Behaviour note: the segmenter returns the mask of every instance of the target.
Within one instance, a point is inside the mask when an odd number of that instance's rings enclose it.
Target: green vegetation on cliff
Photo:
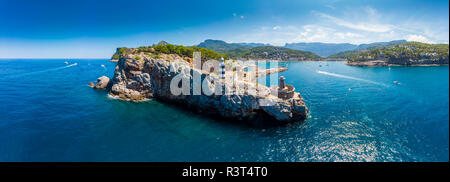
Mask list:
[[[239,58],[264,59],[274,59],[289,60],[290,57],[292,61],[293,60],[317,60],[321,58],[315,54],[310,52],[281,47],[271,46],[265,44],[259,43],[229,43],[219,40],[212,40],[208,39],[198,45],[198,47],[201,47],[213,50],[221,54],[225,54],[229,57],[234,59]]]
[[[262,59],[267,59],[288,61],[291,60],[295,61],[308,60],[318,60],[322,58],[313,53],[304,51],[289,49],[289,48],[270,46],[263,46],[248,48],[259,44],[238,44],[241,45],[248,45],[241,47],[235,47],[231,49],[226,49],[229,51],[226,53],[219,53],[213,50],[201,47],[188,47],[180,45],[175,45],[163,42],[155,45],[149,46],[143,46],[136,48],[117,48],[116,53],[112,57],[112,59],[118,59],[128,54],[135,54],[143,52],[150,55],[155,58],[159,58],[159,54],[174,54],[178,55],[182,57],[186,57],[193,58],[193,52],[201,52],[202,60],[207,60],[211,59],[218,60],[223,57],[224,59],[233,58]]]
[[[343,51],[329,56],[326,58],[339,59],[348,59],[355,56],[364,51],[368,51],[366,50],[351,50],[347,51]]]
[[[296,50],[295,50],[288,48],[272,46],[263,46],[259,47],[255,47],[248,50],[241,55],[241,57],[251,59],[265,59],[280,60],[287,61],[292,60],[296,61],[305,60],[319,60],[322,58],[321,57],[311,52]]]
[[[408,60],[437,59],[448,60],[449,52],[449,44],[430,44],[415,42],[410,42],[408,43],[403,43],[394,45],[371,49],[366,51],[360,52],[354,55],[348,55],[349,61],[359,61],[382,60]]]
[[[210,49],[215,51],[219,53],[225,53],[235,49],[242,48],[250,48],[258,46],[264,46],[264,44],[260,44],[254,43],[256,44],[235,43],[228,43],[224,41],[220,40],[214,40],[208,39],[204,41],[197,45],[197,47],[200,47]]]
[[[113,59],[118,60],[124,51],[128,49],[125,47],[120,47],[122,48],[117,48],[116,52],[114,53],[111,59]]]
[[[405,40],[393,40],[395,41],[383,42],[378,42],[367,44],[361,44],[359,45],[355,48],[351,50],[344,51],[333,54],[329,56],[328,57],[328,58],[339,59],[348,59],[357,55],[362,52],[377,48],[381,48],[390,46],[403,43],[407,43],[407,41]]]
[[[213,50],[219,53],[224,54],[231,58],[239,58],[240,56],[251,48],[260,46],[264,46],[266,44],[258,43],[228,43],[224,41],[220,40],[213,40],[209,39],[197,45],[197,47],[200,47]]]
[[[222,56],[225,60],[229,58],[224,54],[220,54],[212,50],[204,48],[196,47],[188,47],[180,45],[175,45],[166,43],[164,44],[159,44],[151,46],[144,46],[136,48],[118,48],[116,52],[112,57],[114,59],[118,59],[122,56],[126,55],[127,54],[134,54],[144,52],[155,56],[155,58],[159,57],[160,54],[174,54],[178,55],[182,57],[186,57],[193,58],[193,53],[196,52],[201,52],[202,60],[207,60],[212,59],[219,60]]]

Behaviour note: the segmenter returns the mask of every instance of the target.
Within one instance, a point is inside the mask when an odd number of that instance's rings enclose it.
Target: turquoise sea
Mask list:
[[[310,111],[310,117],[305,121],[278,127],[262,128],[233,123],[202,116],[170,105],[153,101],[137,103],[121,101],[108,98],[105,91],[94,90],[86,85],[103,75],[112,77],[115,65],[105,59],[92,60],[84,59],[69,60],[69,64],[65,64],[63,59],[17,59],[13,60],[1,59],[0,64],[0,161],[442,161],[447,162],[449,158],[449,67],[416,67],[366,68],[346,66],[343,62],[307,62],[281,63],[290,70],[279,74],[286,77],[286,82],[295,86],[304,98]],[[400,84],[392,84],[397,80]]]

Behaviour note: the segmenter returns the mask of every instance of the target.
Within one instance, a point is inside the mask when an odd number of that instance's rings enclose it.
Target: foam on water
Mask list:
[[[13,78],[18,77],[32,75],[44,73],[52,71],[55,71],[64,69],[69,68],[75,66],[79,65],[77,64],[79,63],[74,63],[72,64],[60,67],[52,68],[44,70],[31,72],[20,74],[12,75]]]
[[[341,78],[349,79],[354,80],[361,81],[369,83],[378,85],[383,86],[388,86],[386,85],[385,84],[373,81],[360,78],[349,76],[333,73],[317,70],[316,71],[317,73],[331,76]]]

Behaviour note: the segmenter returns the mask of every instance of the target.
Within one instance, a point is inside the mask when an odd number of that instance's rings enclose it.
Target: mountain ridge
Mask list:
[[[394,45],[398,44],[407,43],[409,42],[405,40],[392,40],[394,41],[384,42],[376,42],[368,44],[360,44],[356,49],[344,51],[339,52],[328,56],[328,58],[348,59],[349,58],[361,53],[362,52],[367,51],[372,49],[385,47]]]
[[[281,47],[307,52],[311,52],[318,55],[322,57],[339,58],[344,58],[347,56],[341,56],[347,54],[355,54],[360,52],[360,50],[365,50],[402,43],[406,43],[406,40],[397,40],[382,42],[377,42],[362,44],[340,43],[333,43],[311,42],[287,43],[283,46],[274,46],[270,44],[260,43],[228,43],[222,40],[208,39],[194,46],[210,49],[222,54],[226,54],[230,57],[234,57],[235,58],[240,56],[250,49],[256,47],[268,46],[277,47]]]
[[[320,56],[326,57],[335,53],[336,53],[344,51],[356,49],[358,45],[347,43],[331,43],[313,42],[309,42],[309,43],[305,42],[302,42],[298,43],[287,43],[283,46],[285,47],[297,50],[301,50],[314,52]]]
[[[377,47],[391,45],[401,43],[405,43],[408,41],[404,40],[395,40],[391,41],[381,42],[376,42],[364,44],[360,44],[340,43],[328,43],[316,42],[312,42],[306,43],[308,42],[292,43],[286,43],[284,47],[285,47],[297,50],[309,51],[315,53],[320,56],[325,57],[326,57],[346,51],[358,50],[361,49],[368,49],[372,47]]]
[[[257,43],[228,43],[221,40],[216,40],[208,39],[195,46],[212,50],[217,52],[221,54],[224,54],[231,58],[263,59],[284,60],[317,60],[322,58],[314,53],[308,51],[296,50],[284,47],[278,46],[273,46],[269,44]]]

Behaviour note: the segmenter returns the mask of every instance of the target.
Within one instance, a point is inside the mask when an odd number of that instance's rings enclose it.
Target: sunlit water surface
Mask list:
[[[0,60],[0,161],[449,161],[449,66],[433,67],[416,67],[366,68],[346,66],[343,62],[310,62],[280,63],[290,69],[279,74],[286,77],[286,82],[295,86],[304,98],[310,111],[309,117],[306,121],[275,128],[256,128],[245,125],[233,124],[203,116],[169,105],[152,101],[137,103],[120,101],[108,98],[106,92],[92,89],[86,85],[101,75],[113,76],[115,64],[104,60],[69,60],[69,64],[64,64],[64,60]],[[397,80],[400,84],[392,84]]]

